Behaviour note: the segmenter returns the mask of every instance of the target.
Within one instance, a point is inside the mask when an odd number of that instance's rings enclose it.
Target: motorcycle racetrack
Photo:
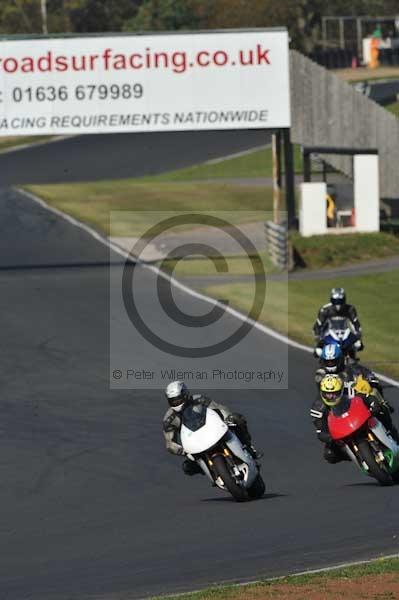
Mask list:
[[[308,412],[315,392],[312,379],[315,363],[311,354],[289,347],[289,390],[279,391],[215,391],[211,397],[246,415],[257,446],[264,451],[263,472],[267,490],[264,500],[238,505],[200,476],[186,478],[180,468],[181,460],[165,453],[161,424],[166,405],[162,391],[109,390],[109,269],[123,269],[123,258],[110,250],[86,232],[36,204],[8,185],[26,182],[67,181],[108,177],[113,165],[122,164],[118,177],[157,172],[265,143],[264,132],[239,133],[219,139],[220,134],[197,135],[191,156],[184,152],[190,146],[188,135],[148,135],[148,151],[142,151],[143,136],[87,136],[0,156],[0,272],[2,328],[2,373],[0,459],[1,505],[0,517],[1,555],[0,597],[9,600],[128,600],[194,589],[225,581],[248,581],[398,552],[399,521],[397,514],[398,487],[383,488],[347,463],[333,466],[325,463]],[[283,343],[256,330],[239,345],[240,351],[265,361],[284,350]],[[163,319],[151,294],[154,273],[137,265],[137,281],[157,319]],[[180,303],[201,311],[200,301],[177,289]],[[387,388],[387,398],[399,411],[398,391]],[[139,333],[131,355],[140,355]],[[106,144],[116,161],[107,160]]]

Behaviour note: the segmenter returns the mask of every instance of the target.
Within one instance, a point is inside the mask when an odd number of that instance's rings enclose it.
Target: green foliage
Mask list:
[[[41,31],[41,22],[40,3],[36,0],[16,0],[12,2],[11,1],[3,0],[0,4],[0,33],[35,33]]]
[[[321,31],[321,19],[323,15],[395,14],[397,10],[397,0],[352,0],[349,6],[347,0],[298,0],[294,2],[290,0],[47,0],[48,28],[50,33],[65,32],[86,32],[164,30],[233,28],[286,26],[289,30],[293,46],[304,51],[311,51],[320,39]],[[40,33],[42,29],[40,0],[0,0],[0,33],[6,34],[21,33]]]
[[[141,0],[47,0],[47,7],[48,29],[50,33],[74,32],[79,33],[88,32],[121,31],[126,21],[130,19],[136,15]],[[0,0],[0,34],[23,34],[42,33],[41,4],[40,0]]]
[[[399,118],[399,102],[396,102],[386,107],[389,111]]]
[[[257,582],[244,585],[216,586],[197,592],[192,592],[175,596],[168,596],[169,600],[243,600],[247,598],[272,598],[276,600],[285,600],[291,596],[297,597],[295,587],[291,588],[290,586],[305,586],[312,585],[312,597],[328,597],[321,592],[323,584],[336,580],[342,580],[352,584],[354,580],[370,576],[387,575],[392,574],[397,575],[399,571],[399,558],[389,559],[382,558],[371,562],[358,565],[337,568],[318,573],[314,573],[285,577],[281,579]],[[390,593],[386,594],[383,589],[371,584],[368,599],[373,600],[395,598]],[[307,597],[305,593],[311,590],[304,590],[303,598]],[[152,598],[149,600],[161,600],[161,598]],[[353,593],[353,586],[350,591]],[[329,598],[334,597],[329,594]]]
[[[287,282],[268,279],[266,301],[259,319],[282,333],[287,333],[287,314],[288,316],[288,333],[291,338],[308,345],[314,342],[312,327],[319,307],[325,303],[332,287],[344,285],[348,298],[358,309],[366,342],[366,347],[361,357],[362,362],[375,370],[397,378],[399,374],[399,364],[391,352],[396,343],[399,324],[399,314],[397,310],[397,299],[399,291],[399,269],[386,272],[371,272],[366,275],[356,275],[343,278],[339,276],[324,279],[306,280],[288,280],[288,293],[289,301],[287,307]],[[246,280],[223,284],[222,279],[220,284],[206,288],[206,292],[214,297],[228,300],[231,306],[235,306],[247,313],[253,302],[254,288]],[[376,310],[376,296],[379,306],[383,307],[382,311]],[[231,599],[232,595],[224,596]]]
[[[272,178],[272,149],[269,147],[259,150],[257,150],[216,162],[207,162],[176,170],[163,173],[150,177],[151,180],[168,181],[193,181],[219,179],[225,179]],[[296,173],[303,173],[302,156],[300,146],[294,145],[294,165]],[[284,172],[284,163],[281,170]]]
[[[130,236],[143,233],[142,223],[148,213],[148,223],[154,222],[150,211],[177,211],[194,210],[198,211],[221,210],[231,211],[231,221],[244,222],[248,211],[270,211],[272,207],[272,191],[271,187],[239,186],[220,184],[211,184],[181,183],[150,181],[140,181],[132,179],[125,179],[82,183],[28,186],[28,190],[42,198],[48,203],[84,222],[88,222],[106,235],[109,235],[110,211],[122,211],[119,216],[120,220],[114,221],[113,235]]]
[[[127,21],[136,15],[140,0],[69,0],[67,12],[72,31],[80,33],[87,32],[92,32],[121,31]]]
[[[358,262],[370,261],[387,257],[399,254],[399,238],[386,233],[355,233],[353,234],[312,236],[307,238],[302,237],[298,234],[292,234],[291,239],[293,245],[307,268],[318,269],[328,267],[336,267]]]
[[[125,23],[123,27],[124,31],[141,31],[148,30],[152,31],[163,30],[167,30],[172,31],[184,29],[197,29],[200,24],[200,17],[196,10],[196,6],[197,2],[190,0],[144,0],[140,7],[136,16]]]

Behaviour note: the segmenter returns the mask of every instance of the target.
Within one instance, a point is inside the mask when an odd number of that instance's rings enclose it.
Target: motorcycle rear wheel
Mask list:
[[[247,491],[245,488],[238,485],[231,473],[227,465],[224,456],[218,455],[213,458],[213,468],[216,473],[222,480],[226,488],[231,494],[235,501],[239,502],[243,502],[248,500],[248,496]]]
[[[379,482],[383,486],[388,486],[393,484],[393,479],[391,475],[386,471],[380,467],[376,461],[373,453],[368,442],[366,440],[362,440],[358,445],[360,455],[363,460],[368,466],[369,470],[369,474]]]

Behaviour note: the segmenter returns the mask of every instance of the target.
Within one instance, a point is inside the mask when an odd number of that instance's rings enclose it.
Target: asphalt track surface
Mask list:
[[[289,390],[238,392],[216,390],[213,398],[247,414],[256,443],[264,450],[263,471],[268,490],[265,499],[240,506],[220,491],[212,489],[203,477],[186,478],[180,470],[180,461],[164,451],[160,424],[166,405],[161,393],[154,390],[134,391],[109,389],[109,250],[88,235],[11,190],[3,189],[0,195],[0,287],[2,370],[0,457],[1,510],[0,515],[0,597],[9,600],[125,600],[199,588],[214,582],[255,579],[398,551],[399,522],[397,512],[398,488],[382,488],[356,471],[352,464],[325,465],[307,412],[314,392],[311,380],[315,362],[307,353],[289,348]],[[252,332],[250,344],[240,351],[268,360],[271,355],[284,351],[283,345],[259,332]],[[138,266],[136,275],[143,294],[152,289],[154,274]],[[190,309],[200,302],[177,291],[180,301]],[[139,356],[142,342],[138,334],[132,353]],[[398,408],[397,391],[387,390],[390,400]],[[147,302],[154,305],[154,318],[162,318],[150,293]],[[114,269],[121,269],[119,256],[111,255]]]
[[[32,184],[87,181],[125,178],[155,174],[165,171],[181,168],[269,143],[271,138],[270,132],[262,130],[246,130],[242,131],[221,131],[216,133],[211,131],[190,132],[105,134],[78,136],[41,145],[36,148],[26,148],[13,152],[0,154],[0,186],[28,183]]]

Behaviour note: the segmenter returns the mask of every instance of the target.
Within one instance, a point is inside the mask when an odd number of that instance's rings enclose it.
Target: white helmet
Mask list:
[[[184,382],[180,381],[175,381],[168,384],[166,388],[165,393],[167,399],[170,406],[174,411],[179,412],[183,409],[185,404],[189,398],[190,395],[187,387]]]

